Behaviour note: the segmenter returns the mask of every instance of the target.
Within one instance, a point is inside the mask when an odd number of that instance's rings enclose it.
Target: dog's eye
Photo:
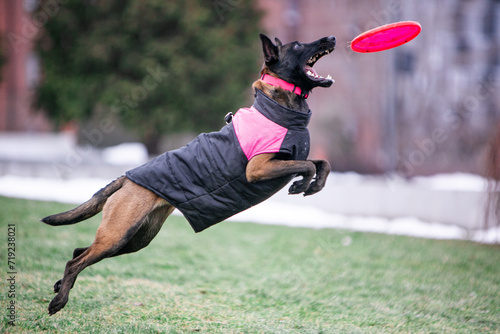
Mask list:
[[[293,48],[295,49],[293,50],[301,50],[303,47],[303,45],[299,44],[295,44]]]

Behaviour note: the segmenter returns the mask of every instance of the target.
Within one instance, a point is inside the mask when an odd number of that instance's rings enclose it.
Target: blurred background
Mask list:
[[[375,216],[390,219],[409,216],[427,222],[458,226],[467,232],[499,225],[498,184],[500,165],[495,138],[500,136],[500,1],[496,0],[348,0],[329,1],[323,0],[238,0],[138,1],[0,0],[0,176],[64,178],[85,177],[113,177],[163,151],[181,146],[201,131],[213,131],[223,126],[223,116],[253,102],[252,82],[257,79],[263,61],[258,33],[263,32],[286,43],[295,40],[309,42],[325,36],[336,35],[337,50],[314,65],[319,74],[330,74],[337,82],[329,89],[317,88],[308,100],[313,116],[310,126],[312,157],[330,160],[334,171],[328,190],[305,203],[331,212],[351,216]],[[393,50],[370,54],[354,53],[349,46],[351,40],[361,32],[380,25],[402,20],[415,20],[422,25],[422,33],[411,42]],[[277,197],[282,201],[296,201],[285,196]]]

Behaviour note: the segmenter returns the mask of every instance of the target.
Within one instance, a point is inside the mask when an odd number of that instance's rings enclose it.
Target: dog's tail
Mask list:
[[[102,211],[103,207],[107,200],[111,195],[122,187],[126,177],[122,176],[109,184],[94,194],[91,199],[71,210],[43,218],[41,221],[49,225],[55,226],[75,224],[91,217]]]

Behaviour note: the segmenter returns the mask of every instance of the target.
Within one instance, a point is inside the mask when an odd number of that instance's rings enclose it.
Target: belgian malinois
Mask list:
[[[169,215],[176,208],[182,212],[197,233],[268,198],[297,176],[302,177],[290,185],[289,194],[312,195],[323,188],[330,171],[330,164],[323,160],[306,160],[309,152],[309,134],[306,128],[311,114],[306,99],[314,87],[330,87],[334,81],[329,75],[325,78],[317,74],[312,66],[321,58],[334,50],[336,42],[333,36],[323,38],[308,44],[293,42],[283,45],[277,37],[275,45],[267,36],[260,34],[265,61],[260,78],[253,83],[256,98],[252,108],[242,108],[233,116],[229,114],[226,118],[227,125],[219,131],[200,135],[190,143],[177,150],[166,152],[142,166],[128,172],[99,191],[89,200],[72,210],[43,218],[42,222],[55,226],[73,224],[94,216],[102,210],[103,216],[94,241],[88,248],[75,248],[72,259],[66,264],[63,278],[54,285],[55,296],[48,307],[49,314],[53,315],[65,306],[78,274],[85,268],[105,258],[137,251],[147,246],[156,235]]]

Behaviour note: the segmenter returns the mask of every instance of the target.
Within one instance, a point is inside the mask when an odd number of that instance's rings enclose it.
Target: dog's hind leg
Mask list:
[[[146,221],[139,229],[129,241],[117,252],[111,256],[116,256],[130,253],[135,252],[149,245],[152,240],[157,234],[160,230],[165,220],[172,212],[175,208],[172,206],[167,204],[167,205],[157,207],[146,217]]]
[[[73,253],[73,259],[74,259],[80,255],[89,248],[87,247],[83,247],[85,248],[76,248]],[[54,293],[58,293],[60,290],[62,279],[56,282],[53,287],[54,289]]]
[[[138,250],[147,245],[159,230],[167,216],[173,211],[173,207],[150,191],[131,182],[127,182],[122,188],[110,197],[104,207],[102,222],[96,233],[96,237],[91,246],[86,249],[78,249],[73,253],[77,256],[68,262],[57,294],[49,305],[48,311],[51,316],[64,307],[68,300],[69,293],[74,284],[79,273],[85,268],[105,258]]]

